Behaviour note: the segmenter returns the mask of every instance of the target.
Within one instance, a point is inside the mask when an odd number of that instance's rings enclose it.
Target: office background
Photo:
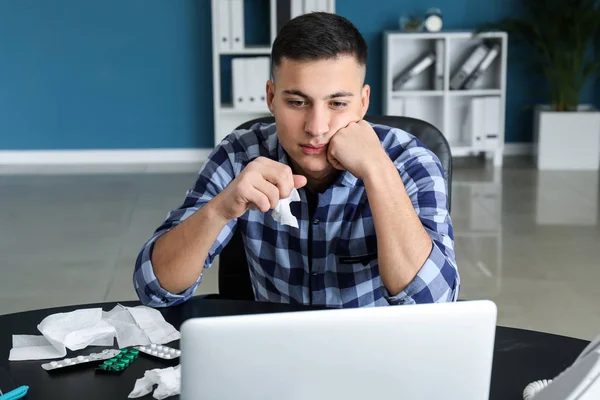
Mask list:
[[[0,228],[0,314],[63,305],[136,299],[131,279],[138,250],[164,219],[169,210],[179,206],[197,177],[197,167],[213,144],[213,98],[210,0],[118,0],[88,1],[0,0]],[[499,306],[498,324],[592,339],[600,333],[598,246],[600,242],[600,175],[598,171],[538,171],[530,157],[506,157],[502,168],[495,167],[481,157],[454,158],[452,213],[457,259],[462,282],[461,299],[489,298]],[[439,0],[428,2],[413,0],[377,0],[367,5],[361,0],[337,0],[335,12],[352,20],[364,35],[370,48],[367,81],[372,87],[371,115],[382,112],[382,31],[397,28],[402,13],[420,13],[432,6],[443,9],[445,29],[469,30],[485,22],[519,14],[518,0]],[[531,150],[533,112],[527,108],[543,100],[543,81],[527,68],[528,51],[510,42],[508,57],[506,120],[506,143],[517,149]],[[246,44],[266,43],[268,35],[268,0],[245,0],[245,21],[262,21],[245,25]],[[197,294],[218,291],[218,261],[206,272]],[[585,87],[580,101],[600,105],[600,83],[598,79]],[[567,153],[578,145],[576,128],[565,132],[574,145],[564,146]],[[193,165],[171,167],[152,163],[180,161],[182,156]],[[224,68],[222,87],[230,87],[230,76]],[[224,102],[232,94],[224,90]]]
[[[108,0],[89,2],[62,0],[58,3],[39,0],[0,1],[0,118],[2,125],[0,136],[0,150],[209,148],[213,146],[210,0]],[[378,0],[376,7],[366,7],[362,1],[343,0],[336,3],[336,12],[354,22],[365,37],[370,49],[367,81],[372,87],[370,114],[381,113],[382,30],[398,28],[398,19],[402,13],[421,12],[429,7],[440,7],[444,15],[444,29],[472,29],[480,24],[518,13],[518,1],[502,0],[438,0],[427,3],[417,0]],[[531,142],[532,113],[526,109],[543,99],[541,80],[532,76],[523,60],[527,58],[527,52],[511,43],[508,58],[506,121],[506,143]],[[246,21],[260,21],[256,24],[247,23],[245,29],[248,44],[268,41],[268,0],[245,0]],[[600,83],[590,83],[583,89],[582,102],[600,105]],[[224,72],[224,88],[231,76]]]

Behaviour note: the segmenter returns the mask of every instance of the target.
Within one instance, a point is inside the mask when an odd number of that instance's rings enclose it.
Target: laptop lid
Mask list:
[[[488,399],[497,313],[495,303],[485,300],[452,303],[313,311],[189,319],[181,325],[181,396],[182,400],[293,399],[334,399],[357,400],[390,398],[423,399],[454,398],[464,400]]]

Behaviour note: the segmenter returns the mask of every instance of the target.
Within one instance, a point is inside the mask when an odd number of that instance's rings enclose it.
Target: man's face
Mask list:
[[[365,73],[364,67],[359,65],[355,58],[350,56],[342,56],[336,59],[302,62],[284,59],[274,72],[274,82],[267,82],[267,97],[268,105],[276,120],[279,141],[287,153],[296,172],[314,180],[325,179],[336,171],[327,159],[327,146],[332,136],[340,129],[352,122],[361,120],[369,107],[369,85],[363,85]]]

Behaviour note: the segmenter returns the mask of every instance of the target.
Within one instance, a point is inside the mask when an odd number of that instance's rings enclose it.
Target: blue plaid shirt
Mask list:
[[[437,157],[412,135],[399,129],[372,124],[385,150],[396,166],[418,216],[433,242],[431,253],[413,281],[399,294],[391,296],[381,281],[378,268],[376,231],[363,182],[347,171],[341,173],[336,182],[318,196],[318,206],[310,217],[305,189],[300,189],[301,202],[291,202],[291,211],[298,218],[299,229],[274,222],[270,211],[264,214],[258,210],[250,210],[236,220],[231,220],[220,233],[210,250],[204,266],[208,268],[230,239],[235,228],[241,229],[256,300],[281,303],[322,305],[330,307],[358,307],[456,301],[460,282],[455,259],[453,230],[448,208],[447,189],[441,165]],[[155,241],[204,206],[230,183],[250,161],[261,155],[288,165],[288,158],[277,138],[275,125],[256,124],[251,129],[234,131],[215,148],[201,169],[194,187],[189,191],[183,204],[169,213],[166,220],[143,247],[136,262],[133,280],[135,289],[142,303],[156,307],[176,305],[188,299],[201,283],[202,276],[189,288],[181,293],[170,293],[161,287],[153,271],[151,256]]]

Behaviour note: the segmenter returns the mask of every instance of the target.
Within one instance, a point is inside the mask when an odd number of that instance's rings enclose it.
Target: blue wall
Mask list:
[[[96,1],[62,0],[58,3],[41,0],[0,0],[0,149],[46,149],[179,148],[212,146],[212,78],[210,12],[210,0],[110,0]],[[440,7],[444,13],[446,29],[471,29],[483,22],[498,19],[516,11],[507,7],[507,0],[441,0],[424,3],[418,0],[378,0],[367,3],[361,0],[337,0],[337,12],[353,21],[364,35],[370,47],[367,81],[373,90],[370,114],[381,112],[381,30],[397,28],[399,15],[405,12],[421,12],[431,6]],[[508,142],[531,141],[531,113],[523,108],[542,99],[541,80],[532,78],[520,62],[527,53],[511,45],[509,61],[506,137]],[[268,0],[246,0],[248,7],[247,20],[264,20],[265,10],[256,10],[261,5],[268,4]],[[246,31],[250,41],[259,41],[268,32],[263,25],[255,31]],[[594,94],[593,85],[588,85],[582,100],[600,102],[600,94]]]

